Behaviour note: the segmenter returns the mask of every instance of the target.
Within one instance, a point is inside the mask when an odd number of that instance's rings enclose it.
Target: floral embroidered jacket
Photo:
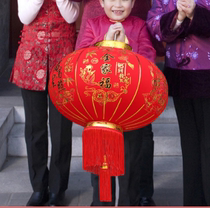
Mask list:
[[[181,26],[174,30],[172,29],[177,17],[176,0],[153,0],[153,4],[151,9],[148,14],[147,21],[147,25],[151,33],[157,40],[166,42],[166,49],[165,66],[167,70],[165,71],[169,84],[169,93],[174,96],[189,97],[193,98],[196,97],[210,97],[210,22],[210,0],[195,0],[196,6],[194,12],[194,17],[192,21],[186,17]]]
[[[156,56],[156,52],[152,45],[150,38],[150,36],[146,26],[146,22],[138,17],[132,16],[127,17],[123,22],[121,22],[125,30],[125,32],[129,42],[129,45],[132,47],[133,51],[147,58],[153,62],[155,61]],[[93,45],[98,42],[104,40],[104,37],[108,30],[111,24],[113,24],[106,15],[103,15],[98,17],[90,19],[87,20],[86,27],[83,33],[83,37],[81,41],[79,42],[78,43],[76,49],[84,48]]]
[[[37,16],[33,22],[28,25],[24,25],[22,32],[20,44],[16,55],[16,59],[10,79],[11,82],[15,83],[19,87],[31,90],[42,91],[46,89],[47,80],[47,74],[58,61],[63,57],[74,50],[75,42],[76,40],[75,33],[76,35],[75,24],[76,23],[68,24],[61,15],[58,9],[55,1],[49,0],[45,0]]]

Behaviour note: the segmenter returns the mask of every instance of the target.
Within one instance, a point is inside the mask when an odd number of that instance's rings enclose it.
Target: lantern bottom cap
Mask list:
[[[95,121],[87,123],[86,127],[100,127],[112,129],[122,132],[123,132],[123,131],[122,127],[116,124],[110,122],[102,121]]]

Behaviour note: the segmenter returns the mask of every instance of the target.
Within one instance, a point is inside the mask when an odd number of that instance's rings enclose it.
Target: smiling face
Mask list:
[[[102,7],[103,7],[106,14],[111,20],[116,21],[122,21],[129,16],[134,5],[135,0],[100,0],[100,3]]]

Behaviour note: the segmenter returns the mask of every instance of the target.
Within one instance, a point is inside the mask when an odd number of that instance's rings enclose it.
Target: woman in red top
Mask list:
[[[11,77],[11,81],[20,87],[24,103],[25,117],[25,137],[27,148],[29,172],[31,184],[34,191],[26,206],[40,206],[44,205],[48,202],[49,206],[62,205],[65,191],[68,187],[68,183],[71,153],[71,141],[72,131],[71,133],[72,122],[63,117],[54,106],[48,97],[48,81],[50,70],[61,58],[74,50],[75,42],[75,22],[79,13],[79,4],[70,0],[18,0],[18,14],[21,21],[24,25],[20,43],[17,53],[15,62]],[[48,170],[47,164],[48,162],[48,128],[47,124],[48,118],[48,103],[49,105],[49,121],[52,146],[50,166]]]

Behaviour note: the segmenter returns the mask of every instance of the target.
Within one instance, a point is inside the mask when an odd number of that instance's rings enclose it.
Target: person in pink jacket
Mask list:
[[[30,179],[33,190],[32,195],[26,206],[42,206],[47,203],[50,206],[62,205],[65,192],[68,186],[71,152],[72,122],[68,120],[58,112],[48,97],[48,83],[50,70],[63,57],[74,50],[76,39],[76,35],[75,22],[79,14],[79,3],[68,0],[18,0],[18,14],[21,21],[24,25],[22,32],[20,44],[17,53],[10,81],[20,87],[23,99],[25,114],[25,137],[27,149],[29,171]],[[49,108],[49,118],[50,134],[52,146],[50,165],[48,169],[48,106]]]
[[[83,32],[86,26],[86,22],[88,19],[96,17],[101,15],[104,14],[104,11],[99,2],[99,0],[82,0],[84,7],[82,15],[82,19],[80,27],[80,31],[77,38],[77,44],[80,42],[83,36]],[[146,20],[148,11],[150,10],[151,6],[151,0],[138,0],[136,1],[135,1],[133,9],[132,8],[131,14],[132,16],[136,16],[144,20]],[[157,56],[164,56],[165,54],[165,49],[162,43],[161,42],[156,40],[156,39],[152,37],[151,36],[153,45],[156,50]]]
[[[103,8],[106,14],[95,18],[87,19],[85,23],[85,28],[80,31],[79,36],[77,40],[76,49],[85,48],[105,39],[110,40],[114,40],[114,34],[118,34],[116,39],[119,41],[124,42],[126,36],[128,43],[133,49],[133,51],[140,54],[154,62],[156,57],[156,52],[153,47],[146,25],[145,21],[135,16],[130,16],[131,11],[135,3],[135,0],[129,0],[125,1],[121,0],[100,0],[101,8]],[[119,198],[118,205],[120,206],[145,205],[155,205],[152,199],[153,189],[153,135],[151,125],[134,131],[124,133],[125,143],[126,166],[125,175],[119,177]],[[100,202],[98,194],[98,177],[92,174],[91,178],[93,187],[93,199],[92,206],[104,206],[106,205],[115,206],[115,177],[112,178],[112,202]],[[142,147],[142,138],[149,139],[149,149],[146,145]],[[142,151],[149,153],[149,157],[142,155]],[[140,176],[145,177],[141,187]],[[96,4],[92,7],[96,8],[99,1],[97,0]],[[94,9],[91,10],[97,13],[98,8]],[[142,202],[143,195],[147,199]],[[144,165],[141,160],[146,160]],[[144,189],[148,189],[144,193]],[[84,7],[84,13],[86,8]],[[147,180],[149,177],[149,183]]]

